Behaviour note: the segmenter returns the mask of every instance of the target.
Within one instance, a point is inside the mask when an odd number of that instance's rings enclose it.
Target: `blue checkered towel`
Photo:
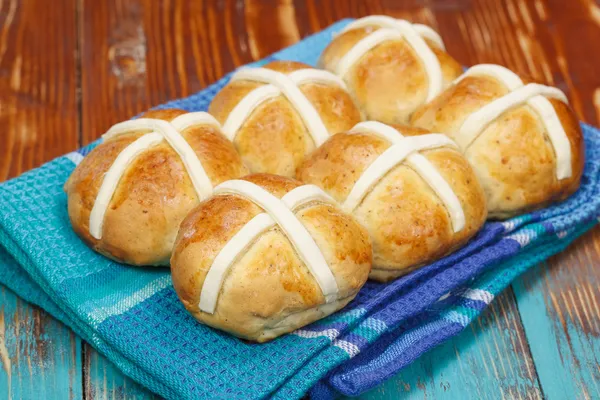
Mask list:
[[[594,224],[600,212],[600,131],[583,125],[588,154],[581,189],[564,203],[502,223],[488,223],[475,239],[455,254],[388,284],[369,282],[351,304],[334,315],[267,344],[251,344],[199,324],[185,310],[174,293],[168,269],[125,267],[93,252],[74,234],[69,222],[63,184],[89,148],[61,157],[0,186],[0,281],[26,300],[44,308],[104,354],[125,373],[160,395],[171,399],[212,398],[298,398],[308,391],[316,398],[329,398],[339,393],[355,395],[377,385],[429,349],[461,331],[518,275],[534,264],[560,251]],[[335,31],[339,31],[348,21],[343,21],[265,60],[295,60],[314,64]],[[228,81],[226,77],[198,94],[163,105],[191,110],[206,110],[211,98]]]

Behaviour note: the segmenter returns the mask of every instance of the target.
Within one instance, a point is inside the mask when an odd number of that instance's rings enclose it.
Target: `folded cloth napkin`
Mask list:
[[[517,276],[532,265],[562,250],[577,237],[592,227],[600,213],[600,131],[584,125],[587,161],[581,189],[568,200],[548,208],[501,223],[490,223],[465,247],[454,254],[388,284],[369,282],[352,303],[338,313],[266,344],[249,343],[200,324],[188,314],[178,300],[167,269],[129,267],[114,262],[88,249],[71,229],[62,186],[77,164],[93,145],[50,162],[0,186],[0,281],[26,300],[40,306],[70,327],[118,366],[123,372],[163,397],[175,399],[196,398],[298,398],[310,390],[314,398],[331,398],[340,393],[354,395],[372,388],[429,349],[461,331],[474,318]],[[343,21],[257,64],[277,59],[302,61],[313,65],[333,34],[349,22]],[[199,93],[161,106],[205,111],[212,97],[228,81],[226,77]]]

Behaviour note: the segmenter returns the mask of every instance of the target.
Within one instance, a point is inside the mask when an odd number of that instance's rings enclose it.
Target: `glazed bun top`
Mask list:
[[[261,68],[242,68],[233,75],[229,83],[214,98],[208,111],[222,123],[225,135],[232,141],[251,171],[278,174],[284,176],[293,176],[296,168],[310,152],[322,144],[330,135],[349,128],[362,119],[360,112],[348,92],[345,83],[333,74],[298,62],[274,61]]]
[[[584,163],[584,144],[582,134],[576,117],[568,105],[567,99],[563,92],[556,88],[529,82],[503,66],[483,64],[471,68],[457,79],[451,86],[431,102],[418,110],[412,117],[412,123],[416,126],[444,132],[454,139],[475,169],[487,195],[490,215],[497,218],[507,217],[540,207],[551,202],[563,199],[575,191],[579,185]]]
[[[461,66],[445,52],[444,44],[440,36],[432,29],[427,26],[385,16],[370,16],[352,22],[334,39],[322,54],[319,63],[321,67],[333,72],[345,81],[358,104],[369,120],[376,120],[387,123],[407,124],[411,115],[417,107],[430,101],[437,95],[455,78],[462,72]]]
[[[69,213],[74,230],[94,249],[116,260],[137,265],[167,265],[171,249],[179,224],[187,212],[201,200],[211,195],[213,186],[224,180],[235,178],[248,172],[232,145],[220,132],[220,124],[208,114],[203,112],[188,113],[181,110],[170,110],[149,111],[140,118],[116,124],[103,136],[104,141],[88,154],[77,167],[65,185],[68,198]]]

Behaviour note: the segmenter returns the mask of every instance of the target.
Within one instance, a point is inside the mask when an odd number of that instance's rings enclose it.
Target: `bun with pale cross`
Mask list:
[[[231,143],[221,134],[219,124],[212,116],[202,112],[187,113],[180,110],[172,110],[150,111],[140,118],[116,124],[103,136],[104,140],[81,161],[66,183],[64,188],[68,198],[68,212],[74,230],[91,248],[117,261],[137,265],[168,265],[174,240],[180,223],[191,209],[211,194],[215,184],[247,174],[247,170]]]
[[[298,62],[274,61],[261,68],[242,68],[233,75],[229,83],[213,98],[208,111],[223,124],[223,132],[233,143],[252,172],[269,173],[292,177],[297,167],[306,156],[326,140],[330,135],[350,128],[362,119],[361,113],[351,98],[343,81],[330,72],[319,70]]]
[[[411,114],[420,106],[430,101],[437,95],[462,72],[461,65],[446,53],[442,39],[434,30],[427,26],[385,16],[369,16],[350,23],[333,40],[320,57],[319,66],[334,73],[345,81],[356,102],[369,120],[377,120],[385,123],[408,124]]]
[[[386,125],[379,122],[370,121],[360,123],[347,133],[339,133],[331,138],[312,154],[298,170],[297,179],[321,187],[341,205],[342,210],[351,214],[368,230],[373,246],[373,267],[370,277],[379,281],[388,281],[438,259],[463,245],[482,227],[487,215],[484,193],[472,168],[449,137],[441,134],[430,134],[425,130],[396,125]]]
[[[177,294],[188,311],[199,321],[242,338],[263,342],[292,331],[341,309],[354,298],[367,279],[371,266],[372,252],[368,234],[351,216],[341,211],[335,201],[314,185],[306,185],[294,179],[266,174],[257,174],[222,183],[214,189],[214,195],[201,203],[182,222],[171,260],[172,281]]]
[[[433,101],[419,109],[412,117],[411,123],[416,126],[445,133],[455,141],[474,168],[486,194],[490,218],[506,218],[542,207],[553,202],[564,199],[577,190],[584,167],[584,142],[579,124],[563,92],[556,88],[529,82],[503,66],[482,64],[470,68]]]

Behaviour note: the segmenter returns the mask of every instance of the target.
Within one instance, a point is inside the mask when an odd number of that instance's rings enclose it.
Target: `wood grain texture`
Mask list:
[[[540,382],[548,399],[600,399],[600,279],[598,269],[600,262],[597,244],[600,240],[600,228],[595,228],[593,232],[574,244],[569,251],[558,255],[527,273],[513,285],[517,296],[517,302],[530,348],[536,362]]]
[[[239,2],[229,1],[205,1],[193,2],[169,0],[160,1],[146,0],[121,1],[117,0],[104,1],[82,0],[81,19],[87,22],[81,26],[82,44],[82,128],[84,145],[95,140],[114,123],[130,118],[151,107],[175,98],[184,97],[205,87],[236,67],[253,60],[244,27],[245,16]]]
[[[291,0],[247,0],[245,3],[245,12],[246,28],[251,54],[255,60],[260,59],[280,49],[288,46],[300,40],[300,34],[296,22],[295,9]]]
[[[135,399],[145,399],[150,400],[159,398],[139,384],[124,375],[110,362],[86,343],[84,350],[85,354],[83,368],[85,372],[83,386],[86,399],[120,399],[124,400]]]
[[[600,231],[596,228],[593,232],[585,236],[565,252],[527,273],[513,284],[525,332],[535,361],[540,382],[547,399],[587,399],[600,398],[600,334],[598,306],[600,299],[599,287],[600,281],[598,242],[600,238]],[[569,93],[571,103],[580,119],[597,125],[600,114],[595,101],[600,85],[600,75],[592,65],[600,65],[600,55],[590,47],[581,44],[592,43],[593,39],[600,37],[600,9],[595,1],[582,0],[567,3],[559,1],[538,1],[532,4],[520,2],[519,7],[530,38],[519,38],[530,74],[537,79],[557,85]],[[527,57],[527,49],[533,52]]]
[[[0,135],[0,179],[6,179],[97,138],[111,125],[161,103],[196,92],[236,67],[261,58],[343,18],[377,14],[386,14],[428,24],[441,32],[449,52],[465,65],[487,62],[499,63],[565,90],[581,119],[597,124],[600,117],[600,56],[594,46],[600,34],[600,9],[596,0],[333,0],[206,0],[190,2],[183,0],[54,0],[49,8],[44,0],[0,0],[0,116],[4,129]],[[459,337],[431,352],[365,398],[541,398],[597,398],[600,312],[598,287],[600,255],[598,229],[544,267],[532,270]],[[147,398],[151,394],[121,374],[89,345],[83,346],[83,362],[78,361],[79,345],[53,335],[44,349],[51,359],[62,360],[53,354],[74,354],[71,374],[80,386],[67,384],[75,398]],[[35,337],[35,330],[22,330],[15,336],[14,312],[7,313],[4,302],[18,302],[6,289],[0,307],[4,306],[4,324],[0,324],[0,360],[3,344],[9,354],[16,354]],[[52,398],[50,375],[64,383],[64,365],[45,368],[44,392],[20,391],[25,396],[43,393]],[[40,379],[26,363],[19,360],[20,388]],[[20,321],[35,327],[34,309],[20,302],[17,308]],[[7,374],[0,368],[0,389]],[[45,328],[44,332],[60,332],[60,328]]]
[[[45,0],[19,1],[0,1],[0,124],[2,128],[0,135],[0,181],[13,177],[77,147],[78,143],[76,93],[76,51],[77,45],[75,11],[75,1],[61,1],[52,7],[45,7]],[[40,14],[39,9],[46,9]]]
[[[0,1],[0,124],[2,128],[0,135],[0,181],[10,178],[74,149],[79,146],[77,103],[77,46],[75,1],[61,1],[49,8],[44,0],[19,1]],[[55,398],[60,399],[78,399],[82,397],[81,341],[70,330],[41,310],[24,302],[9,290],[0,288],[0,398],[25,399]]]
[[[480,317],[459,335],[445,343],[431,352],[426,354],[404,369],[394,378],[360,397],[362,399],[380,400],[405,399],[494,399],[500,398],[515,399],[542,399],[542,392],[538,383],[535,366],[529,352],[524,333],[520,326],[518,313],[511,292],[506,292],[496,298],[490,307],[484,311]],[[514,357],[519,353],[523,357]]]
[[[5,287],[0,288],[0,399],[81,399],[82,392],[81,340],[65,326],[38,308],[34,307],[23,301]]]

